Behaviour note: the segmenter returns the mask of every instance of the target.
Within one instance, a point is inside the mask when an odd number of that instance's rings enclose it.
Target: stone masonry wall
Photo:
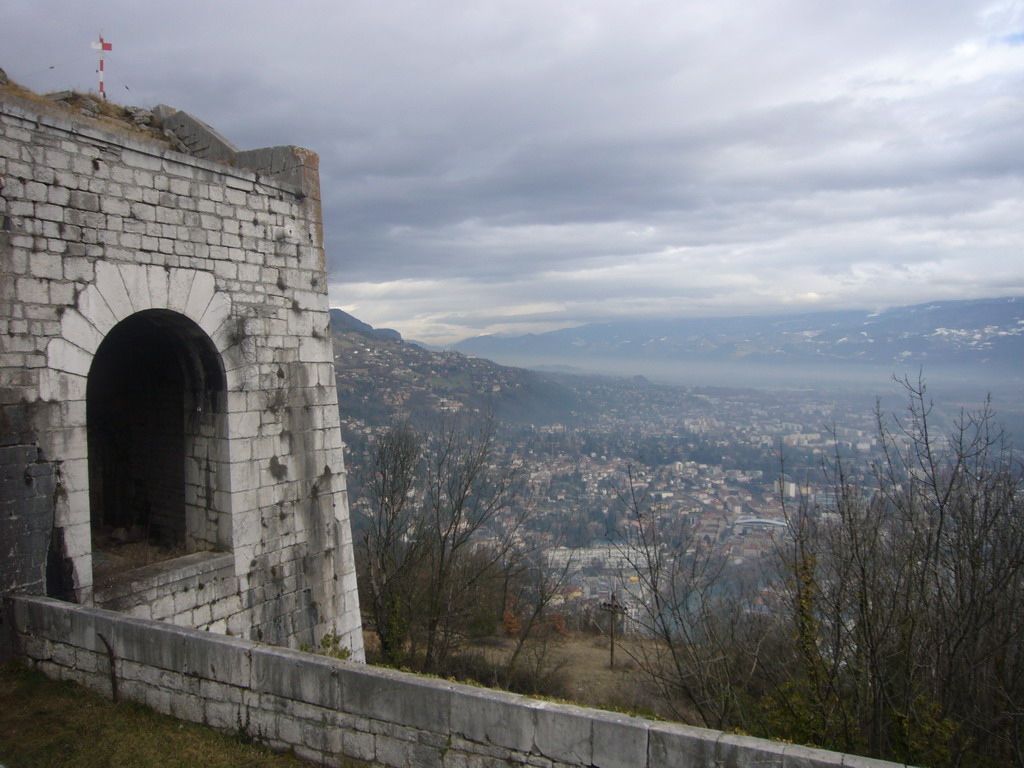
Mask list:
[[[0,590],[66,596],[82,604],[107,605],[129,613],[281,644],[314,643],[328,632],[338,633],[357,659],[363,656],[331,348],[316,154],[291,146],[237,153],[237,168],[174,152],[142,136],[110,132],[97,123],[53,113],[14,98],[0,101],[0,478],[4,491],[0,512]],[[88,394],[100,345],[139,320],[170,345],[186,370],[184,444],[185,547],[193,554],[132,575],[131,586],[95,583],[90,489]],[[151,442],[147,451],[159,461],[160,443]],[[99,474],[93,470],[93,495],[100,492]]]
[[[506,766],[624,768],[839,768],[885,768],[893,763],[550,702],[262,645],[42,598],[19,597],[8,600],[7,608],[22,656],[53,678],[72,679],[109,696],[115,674],[119,695],[181,718],[232,732],[243,731],[276,749],[289,750],[318,765],[340,765],[349,757],[391,767],[497,768]],[[113,672],[103,639],[110,643],[116,657]]]
[[[56,486],[53,465],[40,456],[38,447],[29,442],[16,442],[9,437],[5,444],[0,444],[0,560],[9,564],[0,575],[0,593],[17,589],[43,594],[46,590],[46,567],[52,528],[53,495]]]

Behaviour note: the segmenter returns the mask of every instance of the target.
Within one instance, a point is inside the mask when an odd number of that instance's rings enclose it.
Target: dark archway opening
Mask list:
[[[225,384],[222,362],[209,337],[190,319],[169,310],[147,310],[128,317],[109,332],[94,356],[87,384],[87,416],[90,502],[94,558],[94,580],[97,570],[130,568],[194,550],[218,547],[217,513],[214,504],[215,475],[219,463]]]

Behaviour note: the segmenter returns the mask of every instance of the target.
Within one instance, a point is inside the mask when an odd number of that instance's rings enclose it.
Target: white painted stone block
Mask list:
[[[152,615],[154,619],[163,620],[168,619],[174,615],[174,599],[172,595],[167,594],[155,599],[151,605],[152,611]]]
[[[183,313],[187,316],[198,322],[206,311],[215,292],[215,282],[212,274],[204,271],[195,272]]]
[[[96,285],[116,320],[120,321],[134,313],[134,308],[128,296],[120,271],[116,265],[112,263],[101,261],[96,264]]]
[[[160,157],[149,154],[144,154],[140,152],[132,150],[125,150],[122,155],[122,161],[129,166],[155,172],[163,170],[163,162]]]
[[[48,284],[45,280],[33,278],[18,278],[16,285],[16,294],[19,301],[29,304],[49,304],[49,295]]]
[[[106,334],[118,321],[96,284],[92,284],[79,294],[77,305],[78,311],[102,334]]]
[[[78,557],[92,552],[91,529],[90,525],[88,521],[70,525],[64,527],[64,536],[65,550],[68,557]]]
[[[86,458],[68,458],[63,461],[62,468],[62,477],[65,490],[70,493],[76,491],[88,491],[88,462]]]
[[[233,534],[234,538],[233,545],[237,547],[255,546],[262,540],[262,528],[259,514],[254,510],[247,510],[233,515]]]
[[[223,635],[227,635],[227,621],[222,619],[212,622],[208,629],[210,632]]]
[[[153,304],[149,295],[149,291],[147,270],[145,265],[131,264],[119,264],[118,268],[130,302],[134,312],[152,308]]]
[[[150,308],[162,308],[168,306],[168,289],[169,275],[167,270],[160,266],[150,265],[145,266],[147,288],[146,292],[149,299]]]
[[[66,426],[62,429],[54,430],[49,433],[46,441],[52,455],[68,458],[82,458],[87,457],[87,430],[85,424],[70,426]]]
[[[89,496],[88,490],[82,490],[66,491],[65,503],[56,507],[55,525],[66,526],[89,521],[90,517]]]
[[[87,376],[92,362],[92,355],[76,345],[61,338],[54,338],[47,344],[47,364],[49,368],[81,376]]]
[[[300,339],[300,350],[299,357],[302,362],[318,362],[331,359],[330,348],[330,342],[326,339],[318,339],[310,337]]]
[[[61,335],[68,341],[89,353],[94,354],[102,340],[104,335],[77,310],[68,310],[61,316]]]
[[[197,273],[190,270],[176,268],[171,270],[168,288],[168,308],[178,312],[184,314],[193,280]]]
[[[226,292],[217,291],[212,296],[198,323],[208,335],[212,338],[217,330],[230,318],[231,308],[231,300]]]
[[[60,279],[63,273],[61,257],[55,253],[32,253],[30,260],[30,272],[33,277],[52,279]]]
[[[249,410],[244,411],[229,413],[228,418],[228,438],[232,440],[242,438],[252,438],[258,436],[260,421],[260,412]]]
[[[39,373],[39,386],[38,391],[39,399],[52,402],[79,401],[85,401],[87,386],[86,376],[44,367]]]

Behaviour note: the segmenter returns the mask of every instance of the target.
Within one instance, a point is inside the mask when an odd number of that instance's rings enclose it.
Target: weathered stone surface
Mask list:
[[[342,696],[337,663],[330,659],[300,652],[261,646],[251,652],[251,675],[250,688],[296,702],[303,702],[325,708],[336,709],[340,706]]]
[[[197,118],[183,111],[177,111],[161,120],[163,128],[176,136],[188,149],[190,154],[216,162],[232,163],[238,148],[208,125]]]
[[[54,494],[57,484],[55,468],[38,446],[25,438],[32,411],[28,407],[5,406],[0,411],[0,421],[5,439],[0,442],[0,565],[0,593],[11,591],[45,592],[48,562],[58,574],[63,563],[64,551],[51,552],[51,529],[54,512]]]
[[[715,747],[715,763],[726,768],[745,768],[752,765],[773,766],[784,767],[784,758],[785,744],[736,734],[725,733],[717,741]]]
[[[715,765],[716,743],[721,734],[720,732],[667,723],[653,723],[648,730],[648,759],[651,765],[668,765],[674,763],[681,765]]]
[[[522,752],[530,752],[534,744],[534,714],[522,697],[504,693],[481,690],[477,692],[470,690],[454,698],[451,707],[451,731],[467,740]]]
[[[592,765],[596,768],[623,768],[646,764],[648,757],[648,730],[651,722],[640,719],[613,713],[598,712],[593,715]]]
[[[546,758],[559,762],[573,764],[590,765],[594,763],[593,753],[592,720],[588,713],[577,707],[544,702],[536,705],[534,709],[534,723],[533,750]]]
[[[178,111],[174,108],[164,104],[159,104],[152,109],[153,124],[155,127],[162,128],[167,118],[168,118]]]
[[[293,354],[314,326],[290,323],[291,306],[302,306],[304,314],[327,324],[325,298],[294,286],[327,285],[318,244],[312,258],[299,259],[294,245],[277,238],[286,231],[304,243],[320,243],[320,199],[315,195],[315,154],[289,147],[258,150],[253,157],[269,164],[264,174],[217,163],[233,163],[237,149],[202,122],[165,106],[154,111],[128,108],[138,122],[157,122],[191,141],[190,157],[147,142],[146,135],[112,134],[6,96],[0,99],[0,164],[7,164],[0,235],[0,443],[35,457],[37,449],[46,459],[1,454],[0,589],[60,595],[146,617],[278,643],[315,645],[326,632],[338,632],[357,660],[363,657],[346,497],[342,486],[318,489],[319,498],[309,498],[323,465],[344,468],[337,442],[309,436],[306,462],[290,459],[290,440],[309,431],[339,430],[334,387],[319,386],[319,368],[331,364],[330,348],[307,343],[303,360]],[[86,400],[101,371],[124,355],[102,351],[141,332],[143,343],[186,362],[188,412],[176,418],[188,424],[183,445],[155,436],[106,455],[125,455],[110,477],[155,474],[130,468],[182,465],[182,471],[160,470],[140,507],[162,533],[192,553],[126,577],[95,579],[92,507],[103,508],[90,488],[90,461],[95,468],[116,460],[102,457],[120,439],[90,432]],[[310,510],[288,537],[263,535],[278,524],[279,503]],[[138,406],[134,421],[150,420],[152,409]],[[283,473],[260,471],[276,456]],[[161,435],[157,421],[139,430],[141,434]],[[105,374],[114,379],[135,378],[135,372]],[[271,395],[286,406],[268,412]],[[124,424],[109,434],[129,434]]]
[[[447,733],[449,729],[452,683],[427,678],[416,680],[408,675],[381,668],[368,668],[366,674],[344,675],[341,679],[341,706],[346,712],[411,728],[435,732]]]
[[[133,106],[126,106],[124,109],[127,116],[135,123],[141,126],[150,125],[153,120],[153,113],[149,110],[141,107]]]

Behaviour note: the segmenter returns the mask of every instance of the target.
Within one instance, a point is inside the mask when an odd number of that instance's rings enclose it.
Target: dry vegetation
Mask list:
[[[664,716],[655,700],[645,690],[637,676],[638,669],[630,654],[635,650],[635,641],[628,638],[616,638],[615,667],[610,666],[609,640],[607,636],[574,632],[554,643],[547,651],[560,682],[561,697],[578,705],[626,712],[643,716]],[[503,640],[488,648],[480,648],[499,663],[505,660],[514,644],[509,640]]]
[[[668,717],[668,713],[646,690],[637,674],[639,670],[631,655],[636,649],[636,642],[629,638],[616,638],[615,667],[610,666],[608,636],[583,632],[572,632],[549,643],[530,645],[520,671],[512,685],[501,678],[515,646],[514,639],[500,636],[487,637],[467,644],[442,673],[465,682],[547,698],[554,698],[582,706],[618,711],[648,717]],[[371,630],[364,630],[366,652],[370,663],[381,663],[376,635]]]
[[[138,125],[126,114],[125,107],[107,100],[95,93],[67,92],[67,98],[56,100],[46,95],[41,95],[8,79],[7,83],[0,86],[0,100],[16,99],[29,103],[36,111],[84,122],[106,131],[138,140],[151,142],[164,147],[171,147],[170,142],[158,132]]]
[[[93,559],[93,567],[94,585],[101,588],[111,586],[121,578],[140,568],[183,556],[187,553],[183,545],[167,546],[159,546],[146,541],[118,543],[110,542],[98,546],[94,540]]]

